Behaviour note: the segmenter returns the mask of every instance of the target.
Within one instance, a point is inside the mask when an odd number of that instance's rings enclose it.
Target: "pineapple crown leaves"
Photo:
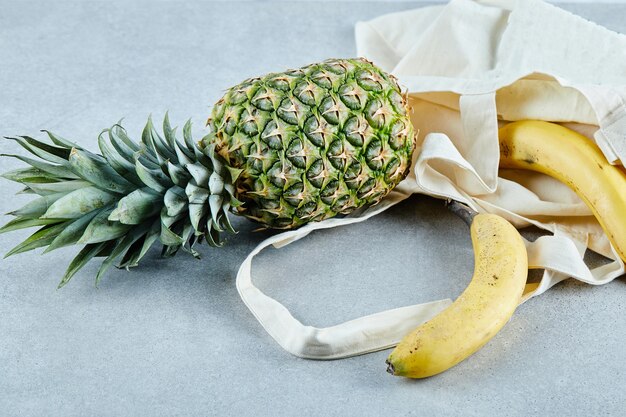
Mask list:
[[[162,257],[174,256],[181,248],[199,259],[199,253],[192,247],[204,239],[212,246],[222,246],[222,232],[235,233],[227,213],[242,204],[235,196],[235,182],[241,171],[227,166],[216,153],[213,145],[201,148],[193,142],[189,120],[183,127],[183,141],[178,140],[166,114],[163,124],[163,137],[158,133],[149,117],[139,143],[131,140],[119,122],[98,136],[99,154],[93,153],[70,141],[45,130],[49,141],[41,141],[28,136],[10,137],[36,158],[10,154],[1,155],[19,159],[29,166],[4,173],[2,177],[26,186],[20,193],[33,194],[36,198],[17,210],[6,214],[16,217],[0,228],[0,233],[31,227],[40,227],[37,231],[8,252],[5,257],[43,247],[46,252],[73,244],[85,245],[71,262],[58,287],[66,284],[78,270],[94,257],[105,257],[96,276],[96,285],[109,267],[119,258],[118,268],[135,267],[157,240],[163,245]]]

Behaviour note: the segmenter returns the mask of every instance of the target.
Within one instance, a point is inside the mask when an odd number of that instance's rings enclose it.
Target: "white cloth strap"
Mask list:
[[[243,301],[264,328],[281,347],[295,356],[311,359],[338,359],[373,352],[394,346],[412,329],[432,318],[452,303],[450,298],[383,311],[324,328],[305,325],[295,318],[283,304],[265,294],[254,285],[252,278],[252,262],[254,257],[270,245],[280,248],[304,237],[313,231],[352,224],[364,221],[380,213],[407,198],[410,194],[408,184],[403,184],[377,206],[371,208],[358,217],[350,217],[309,224],[299,229],[275,235],[265,240],[254,249],[243,262],[237,274],[236,287]],[[591,284],[602,284],[624,273],[623,267],[617,261],[591,271],[582,260],[586,245],[559,234],[543,236],[532,242],[526,241],[530,269],[546,269],[541,281],[537,284],[531,283],[527,285],[522,302],[545,291],[562,280],[572,277]],[[597,279],[594,275],[601,275],[603,279]]]
[[[283,247],[307,235],[312,231],[361,222],[404,200],[411,194],[406,187],[400,186],[378,205],[369,209],[360,216],[340,219],[332,219],[322,222],[309,224],[299,229],[282,233],[268,238],[256,247],[243,262],[237,275],[236,285],[241,298],[264,328],[285,350],[299,357],[314,359],[337,359],[380,350],[393,346],[417,323],[425,322],[441,311],[452,302],[448,299],[393,309],[365,316],[326,328],[319,328],[303,324],[292,316],[285,306],[265,294],[253,284],[251,274],[251,267],[254,256],[267,247],[273,245],[277,248]]]

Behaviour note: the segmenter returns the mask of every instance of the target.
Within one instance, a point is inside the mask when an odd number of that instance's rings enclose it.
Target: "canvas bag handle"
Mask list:
[[[357,217],[336,218],[309,224],[293,231],[288,231],[271,237],[262,242],[249,254],[240,267],[236,279],[236,287],[243,301],[260,323],[282,348],[296,356],[311,359],[337,359],[371,352],[394,346],[415,324],[427,321],[451,304],[451,300],[447,299],[432,302],[393,309],[358,318],[330,327],[320,328],[303,324],[295,318],[283,304],[263,293],[252,281],[252,259],[261,251],[271,245],[277,248],[281,248],[306,236],[313,231],[361,222],[378,214],[409,197],[412,193],[400,185],[379,204],[367,210]]]
[[[393,192],[379,204],[364,212],[361,216],[328,220],[307,225],[299,229],[272,236],[261,243],[249,254],[240,267],[236,279],[236,286],[241,298],[262,326],[283,349],[296,356],[304,358],[329,360],[354,356],[393,347],[412,329],[427,321],[445,309],[453,301],[446,299],[387,310],[358,318],[329,327],[321,328],[303,324],[293,316],[285,306],[256,287],[252,279],[252,259],[270,245],[281,248],[306,236],[312,231],[347,225],[364,221],[380,213],[407,198],[411,194],[399,186],[399,190]],[[550,236],[543,236],[533,242],[525,241],[529,258],[529,268],[546,269],[540,283],[527,285],[522,302],[545,291],[552,286],[569,277],[574,277],[582,281],[594,284],[599,283],[593,275],[600,275],[609,280],[623,273],[623,268],[614,262],[591,271],[584,262],[581,256],[586,246],[584,242],[579,243],[560,233]]]

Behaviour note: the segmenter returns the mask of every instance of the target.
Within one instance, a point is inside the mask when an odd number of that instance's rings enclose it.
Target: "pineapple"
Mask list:
[[[78,243],[84,246],[70,264],[59,285],[63,287],[92,257],[105,257],[96,277],[96,283],[117,259],[119,267],[134,267],[156,241],[162,243],[162,256],[172,256],[182,249],[199,258],[194,245],[204,239],[212,246],[222,246],[224,232],[234,233],[228,213],[242,215],[269,228],[289,229],[377,203],[408,174],[415,145],[415,135],[408,116],[408,104],[394,78],[364,59],[335,59],[293,70],[247,80],[229,89],[215,105],[207,124],[210,132],[196,144],[191,136],[191,125],[187,121],[182,130],[183,141],[179,141],[166,115],[161,136],[149,119],[139,143],[132,140],[119,124],[103,131],[98,138],[100,155],[47,131],[50,143],[24,136],[12,138],[37,158],[12,155],[31,166],[3,174],[5,178],[22,183],[26,188],[22,191],[38,197],[10,214],[16,217],[0,229],[4,232],[30,227],[40,227],[35,233],[8,252],[7,256],[42,247],[47,251]]]

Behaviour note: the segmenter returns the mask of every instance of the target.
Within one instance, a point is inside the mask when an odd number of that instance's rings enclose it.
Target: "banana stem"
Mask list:
[[[448,209],[460,218],[469,226],[470,226],[472,222],[474,217],[479,213],[472,209],[468,206],[464,204],[454,200],[449,199],[445,201]]]

